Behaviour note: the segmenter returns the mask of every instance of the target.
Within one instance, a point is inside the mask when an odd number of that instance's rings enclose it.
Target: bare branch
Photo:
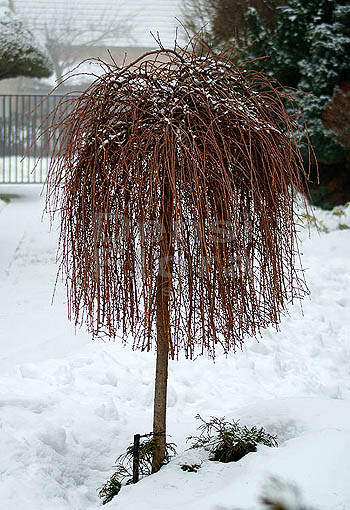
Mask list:
[[[85,57],[79,58],[74,48],[80,47],[91,48],[98,45],[103,45],[113,44],[113,41],[127,38],[132,41],[132,18],[124,19],[105,11],[91,23],[84,21],[84,17],[75,18],[70,15],[68,11],[56,10],[49,19],[36,15],[26,16],[28,23],[38,38],[42,40],[54,64],[57,81],[60,81],[64,73],[66,72]]]
[[[122,68],[100,63],[104,72],[80,97],[64,102],[53,114],[49,134],[56,143],[49,176],[48,208],[61,212],[62,270],[67,280],[70,316],[80,325],[84,320],[95,335],[122,336],[125,341],[131,333],[135,348],[150,350],[160,319],[157,313],[160,298],[170,311],[160,317],[166,324],[169,351],[174,358],[182,348],[190,359],[199,351],[214,356],[218,343],[227,351],[241,346],[247,334],[255,336],[269,324],[277,326],[288,301],[304,296],[306,289],[299,263],[294,217],[294,198],[296,189],[302,189],[303,160],[293,135],[294,119],[287,114],[284,101],[292,100],[264,75],[239,69],[225,56],[198,56],[191,52],[159,49]]]

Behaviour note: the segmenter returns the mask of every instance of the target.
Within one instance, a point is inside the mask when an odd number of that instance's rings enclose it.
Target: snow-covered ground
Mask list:
[[[258,498],[271,476],[297,484],[301,489],[305,503],[321,510],[345,510],[350,508],[350,260],[349,256],[350,242],[349,218],[340,211],[339,215],[318,211],[317,216],[330,231],[318,233],[313,227],[309,239],[306,231],[301,233],[304,266],[312,295],[303,302],[303,316],[299,304],[294,305],[281,325],[280,332],[266,330],[261,341],[247,340],[243,350],[225,357],[219,355],[215,363],[203,357],[194,361],[178,360],[170,363],[168,410],[168,431],[177,445],[179,456],[157,474],[142,480],[136,485],[123,488],[119,496],[105,507],[121,510],[210,510],[259,509]],[[42,223],[43,198],[39,196],[41,187],[34,186],[0,186],[0,195],[11,194],[11,202],[7,205],[0,200],[0,435],[1,451],[0,478],[0,510],[92,510],[101,506],[97,490],[113,472],[114,461],[131,441],[134,433],[148,433],[151,428],[155,353],[132,352],[129,346],[92,340],[84,331],[74,332],[74,326],[67,321],[64,286],[59,282],[54,305],[51,300],[56,274],[55,255],[58,232],[49,232],[47,217]],[[280,447],[276,448],[261,447],[236,463],[224,464],[208,461],[206,454],[197,450],[186,451],[185,437],[194,433],[198,424],[194,417],[199,412],[205,419],[212,415],[239,420],[241,424],[264,426],[268,432],[278,435]],[[203,461],[198,473],[183,472],[179,464]]]

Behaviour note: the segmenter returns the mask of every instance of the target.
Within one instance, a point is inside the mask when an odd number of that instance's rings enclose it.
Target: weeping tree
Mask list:
[[[78,325],[85,323],[95,337],[130,339],[134,348],[149,351],[155,343],[157,352],[153,428],[157,445],[153,461],[154,473],[163,465],[166,437],[166,401],[169,358],[176,359],[182,349],[188,359],[205,351],[213,358],[218,347],[226,353],[241,346],[246,335],[255,336],[268,325],[277,326],[288,302],[301,297],[307,292],[298,260],[298,249],[293,215],[295,193],[302,188],[302,159],[293,136],[293,118],[287,115],[284,105],[286,96],[264,75],[239,69],[226,56],[198,56],[194,52],[177,48],[173,50],[160,49],[149,53],[124,68],[100,62],[104,72],[78,97],[67,97],[52,115],[49,133],[56,141],[48,181],[48,209],[61,215],[60,268],[66,278],[70,318]]]

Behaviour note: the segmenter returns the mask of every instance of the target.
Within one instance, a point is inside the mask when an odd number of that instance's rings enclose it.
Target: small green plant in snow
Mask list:
[[[116,460],[116,471],[99,490],[98,495],[103,500],[103,505],[109,503],[120,491],[123,485],[128,485],[133,484],[133,451],[134,445],[130,444],[125,453],[121,454]],[[142,439],[140,443],[139,452],[139,466],[140,478],[146,477],[152,473],[152,462],[154,450],[157,446],[154,436],[149,439]],[[167,464],[176,453],[175,444],[173,443],[166,443],[166,452],[163,465]]]
[[[210,452],[209,460],[218,461],[226,463],[240,460],[244,456],[248,453],[257,451],[257,444],[263,444],[270,447],[277,447],[278,445],[276,436],[269,434],[262,428],[241,426],[238,421],[226,421],[224,416],[223,418],[211,417],[207,423],[199,414],[195,417],[200,420],[202,424],[197,428],[200,432],[199,436],[188,437],[188,440],[194,441],[191,447],[196,448],[203,447]]]

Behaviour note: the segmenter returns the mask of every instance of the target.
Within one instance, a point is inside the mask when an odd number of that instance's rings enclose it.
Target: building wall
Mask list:
[[[156,37],[158,32],[164,45],[173,46],[176,33],[176,27],[180,27],[180,23],[174,18],[181,18],[181,6],[182,0],[82,0],[75,2],[68,0],[14,0],[14,4],[17,14],[21,14],[23,18],[28,21],[34,20],[41,26],[54,22],[56,27],[60,24],[85,24],[92,27],[97,23],[113,19],[117,22],[128,24],[127,34],[111,38],[109,43],[118,46],[154,47],[156,44],[150,32],[151,30]]]

